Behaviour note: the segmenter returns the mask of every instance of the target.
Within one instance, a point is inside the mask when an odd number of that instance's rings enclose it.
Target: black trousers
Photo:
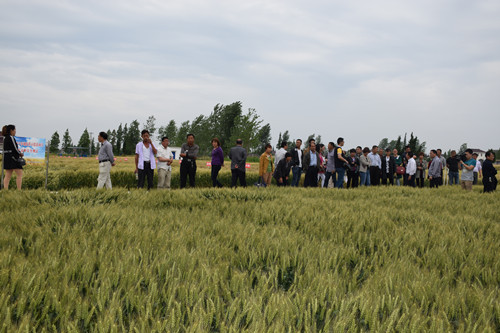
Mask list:
[[[415,175],[412,175],[410,180],[407,173],[407,177],[406,186],[415,187],[416,187],[415,180]]]
[[[371,186],[376,186],[380,185],[380,168],[376,166],[370,166],[370,180]]]
[[[484,192],[492,192],[496,190],[497,186],[497,179],[493,177],[483,177]]]
[[[220,165],[212,165],[211,172],[211,180],[212,178],[213,187],[222,187],[222,185],[217,178],[222,166]]]
[[[323,186],[324,188],[328,188],[330,178],[332,178],[333,182],[333,186],[335,187],[336,179],[336,173],[335,171],[331,172],[328,172],[328,170],[325,174],[325,178]]]
[[[247,186],[246,181],[246,172],[238,169],[233,169],[231,170],[232,176],[231,183],[231,187],[236,187],[237,181],[239,179],[240,184],[242,187],[246,187]]]
[[[351,171],[352,170],[347,170],[347,183],[346,188],[357,188],[359,184],[359,173]]]
[[[149,162],[144,162],[144,169],[138,169],[138,183],[137,187],[140,188],[144,188],[145,183],[145,179],[147,178],[148,186],[148,190],[152,188],[153,187],[153,183],[154,169],[151,169],[151,163]]]
[[[304,183],[304,187],[317,187],[318,183],[317,174],[318,176],[318,167],[314,166],[310,166],[307,170],[305,177]]]
[[[425,180],[423,176],[419,177],[416,178],[416,183],[417,187],[422,188],[424,187]]]
[[[408,174],[405,173],[403,176],[403,185],[406,186],[408,185]]]
[[[442,178],[440,177],[435,177],[430,180],[430,188],[435,188],[433,187],[438,188],[442,183]]]
[[[187,177],[189,174],[189,179],[190,187],[195,187],[196,164],[195,160],[184,159],[181,164],[180,171],[180,188],[184,188],[186,187]]]
[[[386,185],[388,184],[387,182],[389,179],[389,183],[390,185],[394,185],[394,174],[390,173],[385,173],[383,178],[383,182],[385,186]]]
[[[438,178],[439,182],[439,185],[442,186],[443,184],[443,169],[441,169],[441,173],[440,171],[441,177]]]

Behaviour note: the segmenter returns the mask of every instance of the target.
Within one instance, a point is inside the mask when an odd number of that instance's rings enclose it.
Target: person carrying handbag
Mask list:
[[[23,158],[24,154],[19,150],[17,142],[15,139],[16,129],[14,125],[7,125],[2,128],[2,136],[4,136],[4,167],[5,173],[4,184],[4,188],[8,189],[11,178],[13,173],[16,172],[16,181],[17,189],[21,190],[22,185],[23,171],[23,167],[26,163]]]

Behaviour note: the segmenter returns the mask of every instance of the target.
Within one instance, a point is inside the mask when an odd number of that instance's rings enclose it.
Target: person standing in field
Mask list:
[[[481,163],[478,159],[478,155],[477,153],[473,153],[473,158],[476,162],[476,165],[473,171],[474,178],[473,183],[473,185],[477,185],[479,177],[482,177],[482,167]]]
[[[181,189],[186,187],[187,177],[189,176],[190,187],[193,188],[195,187],[195,179],[197,167],[196,162],[198,156],[199,150],[199,146],[195,144],[195,138],[194,134],[190,133],[186,135],[187,142],[182,144],[181,149],[180,155],[182,158],[180,169],[180,187]]]
[[[335,167],[337,176],[337,180],[335,186],[335,187],[340,189],[343,188],[344,178],[346,169],[345,169],[348,164],[348,162],[346,158],[342,149],[345,143],[343,138],[339,137],[337,140],[337,146],[334,151],[335,151],[334,160],[335,158]]]
[[[107,141],[108,137],[107,133],[102,131],[98,135],[98,140],[101,144],[98,155],[99,167],[99,172],[97,189],[102,189],[105,185],[107,189],[112,189],[112,185],[111,180],[110,173],[112,166],[115,166],[113,151],[112,145]]]
[[[316,150],[316,144],[312,141],[309,147],[309,151],[304,154],[304,161],[303,165],[305,174],[304,187],[317,187],[317,177],[319,166],[320,161],[318,152]]]
[[[370,154],[370,149],[367,147],[365,147],[362,152],[364,153],[359,157],[360,163],[360,186],[370,186],[370,171],[369,173],[370,165],[370,160],[368,157],[369,152]]]
[[[169,140],[166,136],[161,138],[161,143],[157,150],[158,166],[158,189],[171,189],[171,165],[173,162],[173,154],[170,148],[168,147],[169,143]]]
[[[473,153],[471,149],[467,149],[465,152],[466,161],[465,162],[461,160],[460,159],[459,166],[462,170],[461,177],[461,185],[462,189],[470,191],[472,191],[473,179],[474,181],[473,171],[476,165],[476,161],[472,156]]]
[[[407,154],[408,155],[413,156],[413,153],[412,153],[409,145],[406,145],[404,151],[402,154],[403,167],[406,169],[408,162]],[[408,175],[406,172],[403,175],[403,185],[407,185],[407,181]]]
[[[442,149],[437,149],[437,157],[440,159],[441,163],[441,177],[439,180],[440,183],[438,184],[441,186],[443,185],[443,181],[444,171],[446,164],[446,159],[443,155],[442,157]]]
[[[325,173],[325,159],[323,153],[324,155],[325,145],[320,143],[318,146],[319,146],[319,150],[318,150],[320,162],[319,161],[318,172],[318,180],[322,188],[324,187]]]
[[[391,151],[388,147],[385,151],[386,156],[382,157],[381,162],[382,182],[384,185],[388,185],[388,180],[390,185],[394,185],[394,174],[396,171],[396,167],[395,160],[393,156],[391,156]]]
[[[421,152],[419,154],[419,158],[416,162],[417,169],[415,177],[416,177],[416,183],[417,187],[422,188],[424,187],[426,173],[427,167],[427,163],[424,159],[424,154],[425,153]]]
[[[346,158],[348,162],[347,177],[347,181],[346,188],[356,188],[358,187],[359,179],[359,173],[360,163],[359,159],[356,154],[356,150],[354,149],[350,149],[350,156]]]
[[[381,160],[379,155],[378,152],[378,146],[374,145],[372,148],[372,152],[368,154],[368,158],[370,159],[370,182],[372,186],[376,186],[380,185],[381,164]]]
[[[144,130],[140,133],[143,140],[136,145],[135,158],[135,162],[136,168],[135,173],[138,174],[138,188],[143,188],[145,183],[145,179],[147,179],[148,185],[148,191],[153,187],[153,183],[154,171],[156,167],[155,155],[157,154],[157,150],[154,146],[150,138],[150,134],[148,130]]]
[[[416,167],[416,162],[412,153],[410,152],[406,154],[407,162],[406,172],[407,176],[407,186],[416,187],[415,181]]]
[[[403,176],[404,171],[403,170],[403,160],[402,156],[398,154],[398,150],[397,149],[393,149],[393,154],[394,160],[396,167],[396,185],[400,187],[401,183],[400,181]],[[402,170],[398,172],[398,168],[398,167],[400,167],[399,169]]]
[[[429,167],[428,175],[430,183],[430,188],[438,188],[438,186],[443,182],[439,179],[441,176],[441,169],[442,171],[441,159],[437,156],[438,152],[435,150],[431,150],[430,154],[431,162],[430,166]]]
[[[296,146],[294,150],[292,152],[292,171],[293,177],[291,186],[294,187],[298,187],[300,180],[302,172],[303,151],[301,149],[302,144],[302,140],[297,138],[296,142]]]
[[[457,155],[455,150],[451,150],[451,155],[446,161],[446,166],[448,167],[449,185],[459,184],[459,172],[458,168],[459,160],[456,155]]]
[[[274,175],[273,175],[276,180],[278,186],[288,186],[288,180],[290,171],[292,164],[291,159],[292,161],[292,157],[291,153],[287,152],[286,152],[285,156],[280,161],[277,165],[274,172]]]
[[[265,150],[263,154],[260,156],[259,163],[259,175],[261,179],[261,183],[265,184],[267,186],[271,185],[272,175],[274,171],[274,163],[272,153],[272,148],[271,144],[267,143],[265,146]]]
[[[224,157],[222,148],[220,146],[220,142],[218,138],[213,138],[211,144],[212,142],[213,149],[211,155],[212,159],[211,160],[211,176],[213,187],[217,187],[219,188],[223,187],[222,185],[217,178],[219,173],[221,169],[224,164]]]
[[[280,146],[280,148],[275,154],[275,167],[276,167],[280,160],[284,158],[286,153],[287,153],[288,147],[288,143],[285,141],[283,141]]]
[[[4,189],[8,189],[11,178],[13,173],[16,172],[16,185],[18,190],[21,190],[22,186],[23,172],[23,166],[19,163],[18,159],[25,155],[19,150],[17,142],[15,138],[16,133],[16,129],[15,125],[7,125],[2,128],[2,136],[4,136],[4,148],[3,146],[4,154],[4,168],[5,172],[4,183]]]
[[[239,179],[240,184],[242,187],[246,187],[246,163],[247,153],[246,149],[242,147],[243,143],[241,139],[236,139],[236,146],[231,148],[229,153],[229,157],[231,161],[231,172],[232,174],[231,187],[236,187],[237,181]]]
[[[335,186],[336,180],[335,157],[335,146],[333,142],[329,142],[328,145],[328,150],[326,164],[326,170],[325,177],[323,185],[324,188],[329,188],[329,183],[331,177],[332,179],[333,187]]]
[[[497,171],[493,164],[495,160],[495,154],[491,151],[486,152],[486,159],[483,164],[483,184],[485,193],[495,191],[497,186],[498,181],[496,177]]]

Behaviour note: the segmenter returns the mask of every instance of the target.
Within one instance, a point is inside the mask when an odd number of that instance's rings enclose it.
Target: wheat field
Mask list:
[[[220,332],[359,331],[392,332],[459,331],[498,332],[500,328],[500,254],[499,194],[466,193],[455,187],[441,189],[369,188],[349,190],[272,188],[175,190],[167,192],[118,189],[110,191],[85,190],[50,192],[39,190],[0,192],[0,331],[127,332]]]

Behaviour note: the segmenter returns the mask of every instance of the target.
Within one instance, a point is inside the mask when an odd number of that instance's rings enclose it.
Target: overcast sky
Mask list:
[[[16,123],[19,136],[49,137],[56,129],[61,136],[67,127],[76,143],[85,128],[96,133],[137,119],[142,125],[151,114],[156,117],[158,127],[173,119],[179,124],[200,114],[208,115],[217,103],[228,104],[241,100],[245,109],[252,108],[272,127],[273,145],[277,142],[279,132],[289,131],[292,138],[306,138],[311,133],[321,134],[324,142],[344,136],[348,148],[358,145],[371,146],[385,137],[393,140],[400,134],[413,132],[428,143],[427,148],[457,149],[464,141],[472,148],[500,148],[500,1],[400,1],[287,1],[115,0],[100,1],[18,0],[0,0],[0,123]]]

